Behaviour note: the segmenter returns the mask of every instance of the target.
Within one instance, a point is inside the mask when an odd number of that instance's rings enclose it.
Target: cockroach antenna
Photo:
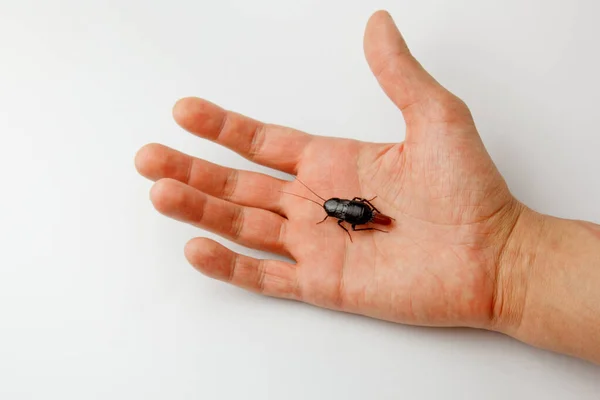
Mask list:
[[[323,204],[321,204],[313,200],[303,196],[293,193],[282,191],[278,191],[281,193],[282,193],[295,196],[309,201],[314,203],[321,207],[323,207]]]
[[[298,178],[296,176],[296,180],[302,184],[304,186],[312,193],[318,197],[325,202],[327,200],[325,199],[319,195],[314,191]]]

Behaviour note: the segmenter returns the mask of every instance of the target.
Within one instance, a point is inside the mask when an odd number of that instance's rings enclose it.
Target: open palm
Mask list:
[[[396,219],[386,233],[375,231],[350,232],[353,242],[332,218],[318,225],[325,216],[324,210],[311,202],[281,192],[288,192],[321,201],[296,180],[286,182],[264,174],[227,168],[198,159],[157,144],[146,145],[136,156],[136,165],[141,174],[157,182],[150,191],[153,203],[161,213],[219,234],[245,246],[287,256],[296,261],[260,260],[237,254],[210,239],[196,238],[185,247],[188,260],[204,274],[267,295],[295,299],[321,306],[398,322],[425,325],[492,327],[502,310],[502,292],[498,284],[501,253],[519,214],[520,204],[514,199],[483,146],[466,105],[439,85],[413,58],[388,13],[378,12],[371,17],[365,35],[365,55],[381,86],[402,112],[408,127],[404,143],[379,144],[315,136],[284,127],[265,124],[221,108],[205,100],[189,98],[178,101],[173,116],[184,129],[229,148],[255,162],[297,176],[323,198],[378,197],[372,202],[380,211]]]

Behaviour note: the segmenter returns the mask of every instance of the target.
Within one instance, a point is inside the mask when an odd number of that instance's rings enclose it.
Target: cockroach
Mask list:
[[[298,194],[281,191],[282,193],[292,195],[312,202],[320,206],[325,210],[326,214],[324,219],[316,224],[320,224],[324,222],[330,217],[334,218],[338,220],[337,224],[347,233],[352,243],[353,240],[348,229],[341,224],[344,222],[350,223],[353,231],[363,231],[374,230],[387,233],[387,231],[373,227],[363,228],[357,228],[357,225],[364,225],[370,223],[387,226],[391,225],[393,218],[382,213],[371,203],[377,196],[370,199],[355,197],[351,200],[334,197],[327,200],[319,195],[296,177],[295,179],[308,189],[312,193],[320,199],[323,200],[323,204]]]

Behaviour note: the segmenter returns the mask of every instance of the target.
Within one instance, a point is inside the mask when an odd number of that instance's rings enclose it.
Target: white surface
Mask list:
[[[263,298],[206,278],[189,267],[182,254],[185,241],[203,232],[159,216],[148,200],[149,183],[134,172],[133,157],[138,147],[153,140],[231,167],[256,168],[230,152],[185,133],[171,121],[171,106],[180,96],[197,95],[248,115],[318,133],[384,141],[403,139],[403,119],[384,96],[368,69],[362,53],[363,28],[371,12],[384,7],[393,14],[417,58],[443,83],[470,104],[486,145],[517,196],[539,210],[561,216],[599,221],[600,78],[599,23],[600,3],[594,0],[517,0],[275,1],[64,1],[0,0],[0,164],[2,175],[0,214],[0,398],[5,399],[334,399],[517,399],[599,399],[600,369],[589,364],[532,348],[497,334],[460,329],[430,329],[400,326],[296,303]]]

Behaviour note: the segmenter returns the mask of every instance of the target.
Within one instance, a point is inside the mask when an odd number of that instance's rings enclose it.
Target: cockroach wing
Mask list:
[[[386,215],[379,213],[375,213],[371,222],[374,224],[385,225],[391,225],[392,221],[392,218]]]

